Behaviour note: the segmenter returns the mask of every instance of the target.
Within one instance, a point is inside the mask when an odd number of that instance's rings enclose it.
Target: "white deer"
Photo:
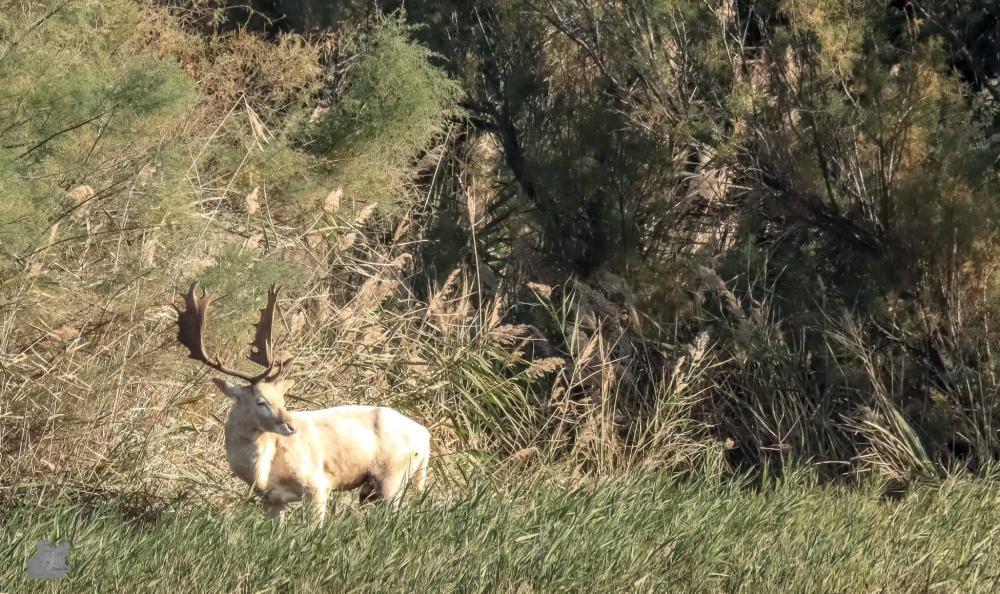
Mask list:
[[[198,297],[193,283],[185,298],[185,310],[177,309],[178,339],[190,352],[189,356],[221,372],[248,381],[249,385],[235,385],[219,379],[212,379],[220,391],[234,401],[225,428],[225,448],[230,469],[261,496],[265,514],[280,521],[287,504],[308,496],[320,523],[324,521],[330,492],[360,488],[361,503],[384,501],[396,506],[410,484],[417,492],[424,489],[430,453],[430,434],[426,428],[391,408],[349,405],[310,411],[287,411],[283,398],[294,381],[280,379],[282,372],[290,367],[291,358],[276,361],[271,350],[271,328],[277,302],[277,290],[272,287],[256,328],[248,359],[266,368],[262,374],[251,375],[227,368],[218,359],[206,356],[203,335],[210,298],[206,291]]]

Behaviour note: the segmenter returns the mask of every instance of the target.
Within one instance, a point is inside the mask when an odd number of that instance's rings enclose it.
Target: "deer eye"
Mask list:
[[[267,407],[269,406],[265,399],[258,399],[256,402],[257,405],[263,407]]]

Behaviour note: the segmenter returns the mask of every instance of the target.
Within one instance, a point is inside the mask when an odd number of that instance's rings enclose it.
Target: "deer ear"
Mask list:
[[[290,389],[291,389],[295,382],[294,380],[287,379],[274,382],[274,385],[278,392],[283,395]]]
[[[218,378],[212,378],[213,382],[219,390],[221,392],[228,397],[233,399],[237,399],[244,395],[247,390],[242,386],[230,383]]]

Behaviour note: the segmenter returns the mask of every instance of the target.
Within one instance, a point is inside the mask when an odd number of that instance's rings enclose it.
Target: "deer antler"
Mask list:
[[[255,334],[248,357],[249,360],[266,368],[269,373],[275,366],[272,349],[271,338],[271,331],[277,303],[278,290],[273,284],[268,291],[267,305],[260,312],[260,317],[255,326]]]
[[[200,361],[223,373],[248,381],[253,384],[265,379],[272,380],[277,378],[287,366],[288,361],[274,361],[271,345],[271,329],[277,302],[278,289],[273,286],[269,289],[267,306],[261,310],[260,320],[256,324],[255,336],[248,359],[266,368],[262,374],[250,375],[225,367],[217,357],[214,360],[207,355],[204,344],[204,327],[210,302],[210,295],[204,289],[200,297],[195,294],[196,283],[192,283],[189,291],[185,296],[185,310],[177,309],[178,341],[190,350],[189,358]]]
[[[267,305],[260,312],[260,317],[255,326],[255,334],[254,341],[250,344],[251,351],[247,359],[267,368],[259,379],[275,380],[288,368],[293,357],[287,356],[275,359],[272,347],[271,334],[274,316],[277,309],[277,298],[280,288],[273,285],[269,288]]]

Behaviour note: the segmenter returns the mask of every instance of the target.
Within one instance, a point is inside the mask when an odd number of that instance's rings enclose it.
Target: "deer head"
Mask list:
[[[208,356],[204,342],[204,330],[211,298],[204,289],[200,297],[196,293],[196,283],[192,283],[188,293],[184,296],[185,310],[177,309],[178,341],[189,350],[189,358],[199,361],[220,372],[245,381],[250,385],[232,384],[219,379],[212,380],[220,391],[234,400],[240,416],[246,417],[255,423],[258,430],[290,435],[295,431],[291,423],[291,418],[284,406],[284,395],[293,384],[292,380],[283,380],[279,377],[288,369],[293,358],[275,359],[272,347],[271,331],[277,304],[278,289],[272,285],[268,292],[267,304],[260,312],[260,319],[255,325],[255,333],[247,359],[263,367],[264,371],[256,375],[248,374],[227,367],[216,354],[215,358]]]

